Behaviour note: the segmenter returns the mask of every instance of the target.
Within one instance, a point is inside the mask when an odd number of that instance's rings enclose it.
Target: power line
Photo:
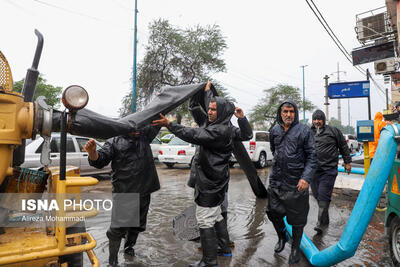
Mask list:
[[[342,43],[341,43],[339,39],[333,31],[318,8],[313,1],[314,0],[310,0],[313,5],[322,19],[323,20],[330,31],[336,39],[337,41],[346,53],[346,54],[350,56],[350,54],[346,49]]]
[[[365,71],[361,68],[353,65],[353,62],[349,54],[338,38],[334,33],[330,26],[329,25],[323,17],[321,13],[318,9],[315,4],[312,0],[310,0],[313,4],[313,5],[318,12],[318,15],[317,13],[307,0],[306,1],[306,2],[320,23],[336,45],[344,56],[361,74],[366,75]]]
[[[46,6],[60,10],[65,12],[83,17],[88,18],[95,21],[105,23],[111,26],[119,28],[124,29],[131,31],[133,30],[133,28],[123,27],[125,26],[115,24],[109,21],[107,21],[103,19],[89,15],[70,9],[65,8],[57,5],[51,4],[47,2],[40,0],[33,0],[33,1]]]
[[[43,5],[49,6],[50,7],[61,10],[65,12],[71,13],[77,15],[88,18],[98,21],[103,21],[99,18],[95,17],[85,14],[72,10],[62,7],[52,4],[39,0],[32,0],[39,3]]]
[[[315,3],[314,4],[313,0],[308,0],[313,4],[314,8],[310,5],[310,3],[306,0],[306,2],[325,30],[334,42],[335,44],[346,58],[353,66],[356,69],[362,74],[365,76],[366,72],[362,67],[353,65],[353,62],[349,52],[346,49],[327,22],[322,14],[319,10]],[[385,93],[381,87],[374,79],[371,75],[370,78],[375,86],[382,92],[385,97]],[[379,93],[380,98],[382,99],[382,97]],[[385,102],[384,98],[383,101]]]
[[[344,46],[336,35],[331,28],[318,8],[313,1],[314,0],[310,0],[313,5],[322,19],[333,35],[336,39],[336,40],[340,45],[348,56],[348,57],[345,55],[348,59],[350,59],[351,64],[364,75],[366,75],[366,71],[360,67],[358,66],[354,66],[353,63],[352,59],[350,58],[350,54]]]

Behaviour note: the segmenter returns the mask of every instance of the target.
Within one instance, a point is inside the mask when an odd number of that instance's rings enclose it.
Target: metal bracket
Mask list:
[[[395,137],[394,138],[397,144],[397,150],[396,157],[397,159],[399,154],[400,156],[400,134],[398,129],[394,124],[390,124],[394,130],[395,134]]]
[[[42,112],[42,121],[41,125],[40,134],[43,138],[44,142],[42,146],[42,150],[41,154],[40,159],[41,164],[45,166],[47,169],[47,166],[51,164],[50,153],[51,152],[50,145],[51,138],[52,124],[52,120],[53,110],[45,101],[45,97],[41,96],[40,95],[37,99],[37,103],[40,108],[41,108]]]

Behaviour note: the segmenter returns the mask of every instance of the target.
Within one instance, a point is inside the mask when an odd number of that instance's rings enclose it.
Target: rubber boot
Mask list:
[[[274,227],[277,233],[279,239],[274,248],[275,253],[280,253],[284,248],[287,241],[285,226],[283,220],[276,220],[272,221]]]
[[[235,243],[230,239],[229,232],[228,233],[228,243],[229,247],[233,248],[235,247]],[[226,223],[227,226],[227,212],[222,212],[221,214],[223,217]]]
[[[321,204],[320,204],[323,209],[321,219],[321,225],[325,225],[323,226],[329,225],[329,208],[330,202],[326,201],[320,201]]]
[[[189,265],[189,267],[213,267],[218,266],[217,263],[217,240],[215,231],[214,227],[210,227],[212,228],[200,228],[200,237],[202,246],[203,256],[201,260],[201,261],[194,263]]]
[[[124,246],[124,253],[132,257],[136,256],[135,255],[135,251],[134,248],[133,248],[136,243],[138,236],[139,233],[137,232],[130,232],[128,231],[126,238],[126,240]]]
[[[118,266],[118,253],[121,242],[121,238],[117,239],[109,239],[109,266],[115,267]]]
[[[216,235],[218,242],[219,249],[218,250],[218,256],[232,257],[232,254],[231,249],[229,246],[229,237],[227,229],[226,221],[224,219],[219,222],[215,223],[214,227],[215,229]]]
[[[303,227],[293,227],[292,230],[293,238],[291,252],[289,259],[289,263],[292,264],[294,264],[300,261],[300,245],[303,232]]]
[[[318,201],[319,208],[318,213],[318,220],[316,225],[314,228],[315,231],[317,231],[317,234],[322,234],[326,227],[329,223],[329,212],[328,214],[329,205],[330,203],[326,201]]]

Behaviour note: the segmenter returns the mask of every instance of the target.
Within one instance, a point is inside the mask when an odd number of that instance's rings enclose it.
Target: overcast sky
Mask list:
[[[274,1],[256,0],[252,1],[214,0],[193,1],[185,0],[138,0],[138,62],[142,59],[148,35],[148,24],[155,19],[162,18],[168,19],[172,24],[183,28],[196,25],[218,24],[226,38],[228,47],[224,55],[228,72],[214,75],[228,90],[247,114],[263,95],[263,90],[282,82],[302,89],[302,74],[301,65],[308,65],[305,69],[305,87],[306,95],[316,106],[325,111],[324,102],[324,75],[331,74],[337,70],[337,62],[345,73],[340,73],[342,80],[355,81],[366,79],[343,56],[319,23],[305,1]],[[90,98],[88,108],[109,116],[117,116],[122,97],[131,89],[130,79],[133,60],[133,21],[134,0],[0,0],[0,24],[2,28],[0,38],[0,49],[9,61],[15,81],[25,78],[27,68],[31,67],[37,39],[33,32],[35,28],[42,32],[45,41],[39,69],[50,84],[65,87],[74,84],[82,85],[89,92]],[[344,0],[330,1],[314,0],[324,17],[348,51],[360,46],[355,33],[356,14],[386,5],[383,0]],[[368,119],[367,99],[350,99],[351,126],[355,126],[356,120]],[[385,95],[372,85],[371,92],[372,115],[385,108]],[[342,100],[342,123],[347,125],[348,117],[347,100]],[[330,116],[337,117],[337,101],[331,101]],[[385,88],[382,75],[374,78]],[[363,69],[369,68],[373,74],[373,64],[364,64]],[[330,81],[336,81],[337,77],[332,75]],[[305,115],[309,118],[310,112]]]

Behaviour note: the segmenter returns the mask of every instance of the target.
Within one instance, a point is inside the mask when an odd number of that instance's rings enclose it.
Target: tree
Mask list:
[[[222,55],[227,46],[224,38],[218,25],[207,26],[203,27],[199,25],[191,28],[181,29],[173,26],[166,20],[160,19],[153,22],[149,25],[150,36],[145,51],[145,55],[143,61],[138,65],[137,86],[137,106],[139,110],[145,106],[163,86],[173,86],[204,82],[210,79],[211,74],[227,70]],[[122,106],[119,111],[121,117],[131,113],[132,95],[132,91],[122,99]],[[174,110],[179,122],[179,117],[188,115],[187,103]],[[219,85],[217,81],[212,81],[221,95],[227,95],[226,89]]]
[[[329,125],[337,128],[344,134],[354,134],[355,132],[355,128],[351,126],[345,126],[341,124],[341,122],[337,119],[333,117],[331,117],[329,121]],[[349,131],[350,129],[350,133]]]
[[[280,105],[284,100],[289,99],[293,100],[296,104],[298,108],[299,112],[299,117],[303,107],[303,100],[300,94],[300,89],[289,85],[279,84],[275,86],[264,90],[265,95],[250,112],[249,116],[252,123],[259,128],[267,130],[273,125],[276,119],[277,114],[277,110]],[[305,102],[305,111],[312,111],[315,107],[312,102],[306,99]]]
[[[36,86],[36,88],[34,96],[34,101],[39,96],[45,96],[46,100],[46,103],[50,106],[55,107],[59,107],[61,98],[62,88],[63,87],[56,87],[52,85],[48,84],[46,79],[44,79],[42,75],[39,75]],[[21,92],[25,81],[25,79],[21,80],[16,82],[15,81],[13,90],[17,92]]]

